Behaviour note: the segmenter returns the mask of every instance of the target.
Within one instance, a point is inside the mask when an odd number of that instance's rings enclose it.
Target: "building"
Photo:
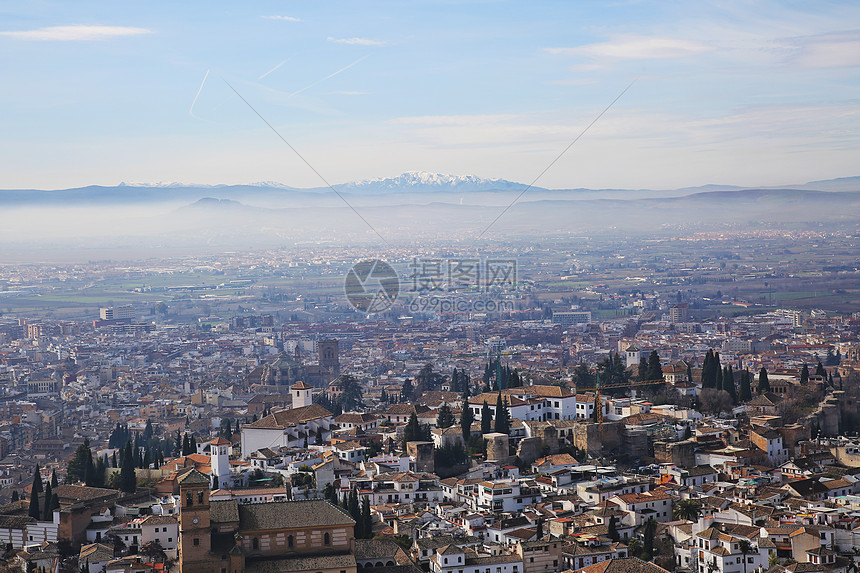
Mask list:
[[[136,313],[132,304],[127,305],[113,306],[99,309],[99,315],[102,320],[128,320],[136,318]]]
[[[591,311],[567,311],[565,312],[554,312],[552,316],[552,323],[561,325],[562,327],[579,326],[591,324]]]
[[[179,573],[247,573],[288,571],[292,573],[356,573],[356,561],[352,552],[355,521],[344,511],[325,500],[292,501],[240,504],[237,500],[209,501],[209,479],[193,469],[180,479],[180,516]]]
[[[241,449],[243,457],[247,457],[253,452],[263,448],[277,449],[283,447],[300,447],[306,443],[310,444],[330,440],[331,430],[334,420],[332,413],[318,404],[312,404],[306,406],[275,412],[256,421],[242,426],[241,431]]]
[[[689,308],[687,303],[682,303],[671,306],[669,312],[669,318],[671,323],[684,323],[689,322]]]

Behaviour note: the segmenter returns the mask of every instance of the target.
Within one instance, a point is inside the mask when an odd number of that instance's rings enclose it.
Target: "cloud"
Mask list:
[[[597,59],[628,60],[659,59],[675,58],[695,55],[712,49],[711,47],[694,41],[675,38],[655,36],[619,36],[609,41],[574,47],[560,48],[546,48],[547,53],[562,55],[585,56]]]
[[[366,38],[355,37],[351,38],[341,38],[327,37],[328,41],[336,43],[352,45],[371,46],[381,46],[385,45],[385,42]]]
[[[261,17],[265,19],[274,20],[292,22],[299,22],[303,21],[299,18],[289,16],[279,15],[270,15]]]
[[[849,31],[794,38],[787,41],[795,47],[795,53],[791,60],[804,67],[820,68],[841,67],[853,67],[860,66],[860,31]]]
[[[0,32],[4,36],[26,40],[47,41],[80,41],[103,40],[119,37],[131,36],[154,33],[150,30],[145,28],[120,26],[80,25],[72,25],[68,26],[55,26],[29,30]]]

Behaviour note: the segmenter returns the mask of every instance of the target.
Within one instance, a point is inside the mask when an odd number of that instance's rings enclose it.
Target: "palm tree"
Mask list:
[[[752,553],[753,547],[750,541],[745,539],[740,539],[738,545],[738,547],[741,552],[744,566],[744,573],[747,573],[747,562],[746,558],[747,554]]]
[[[689,521],[696,521],[701,513],[702,509],[701,503],[696,500],[690,499],[684,499],[675,504],[673,514],[676,519],[681,519]]]

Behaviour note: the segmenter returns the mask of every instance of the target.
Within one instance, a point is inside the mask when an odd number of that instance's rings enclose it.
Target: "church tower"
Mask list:
[[[210,573],[213,569],[213,562],[211,554],[210,510],[209,505],[209,487],[210,481],[206,475],[196,470],[192,470],[179,479],[180,502],[179,525],[179,539],[178,556],[180,573]]]
[[[300,381],[290,387],[292,399],[292,408],[294,409],[312,405],[312,387],[304,382]]]
[[[321,340],[317,342],[318,350],[318,361],[319,365],[324,372],[329,375],[330,379],[337,377],[340,373],[339,356],[339,342],[335,339]]]

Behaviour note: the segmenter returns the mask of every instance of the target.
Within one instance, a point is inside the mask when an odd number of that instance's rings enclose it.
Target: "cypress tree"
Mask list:
[[[492,412],[485,399],[483,403],[481,414],[481,433],[484,435],[491,433],[493,427],[492,422]]]
[[[37,520],[41,520],[41,515],[39,503],[39,495],[36,489],[32,487],[31,493],[28,512],[29,516]]]
[[[50,483],[48,483],[45,488],[45,492],[42,517],[41,520],[44,521],[53,521],[53,512],[51,506],[52,493],[52,489]]]
[[[20,500],[19,493],[17,490],[13,490],[11,496],[11,501],[12,503],[17,502]]]
[[[55,468],[52,472],[51,481],[51,485],[55,490],[58,486],[58,480]]]
[[[373,537],[372,526],[372,520],[369,501],[368,497],[364,497],[361,506],[361,524],[362,534],[364,539],[370,539]]]
[[[608,529],[608,536],[612,542],[616,542],[620,541],[621,537],[619,532],[617,528],[617,520],[616,516],[612,515],[609,522]]]
[[[820,360],[819,360],[816,367],[816,373],[815,371],[816,376],[820,376],[826,378],[827,376],[827,372],[822,364]]]
[[[759,394],[770,391],[770,387],[766,367],[762,366],[759,372],[757,390]]]
[[[751,378],[750,374],[748,370],[744,369],[740,375],[740,379],[739,392],[738,397],[740,402],[744,403],[750,401],[752,397],[751,392]]]
[[[38,494],[43,492],[43,485],[41,477],[40,468],[38,462],[35,467],[33,479],[32,484],[32,490]]]
[[[800,377],[800,383],[803,385],[807,384],[809,380],[809,371],[808,367],[806,363],[805,362],[801,370]]]
[[[128,442],[125,449],[122,466],[120,473],[120,490],[126,493],[134,493],[136,490],[136,481],[134,459],[131,446],[131,442]]]
[[[469,405],[468,398],[464,397],[462,403],[460,424],[464,443],[468,443],[471,433],[471,427],[474,420],[474,415]]]
[[[710,348],[706,354],[703,361],[701,373],[701,383],[703,388],[713,388],[711,375],[712,365],[713,352]]]
[[[510,413],[509,413],[507,397],[505,397],[503,403],[500,392],[497,402],[494,432],[508,434],[510,433]]]
[[[357,488],[353,487],[350,491],[348,499],[348,511],[350,515],[357,523],[361,523],[361,511],[358,498]]]
[[[658,354],[656,350],[652,350],[649,356],[647,366],[647,380],[662,380],[664,379],[661,362]]]
[[[737,404],[738,396],[736,386],[735,386],[733,370],[731,365],[727,365],[723,377],[723,389],[728,392],[732,399],[733,403]]]

